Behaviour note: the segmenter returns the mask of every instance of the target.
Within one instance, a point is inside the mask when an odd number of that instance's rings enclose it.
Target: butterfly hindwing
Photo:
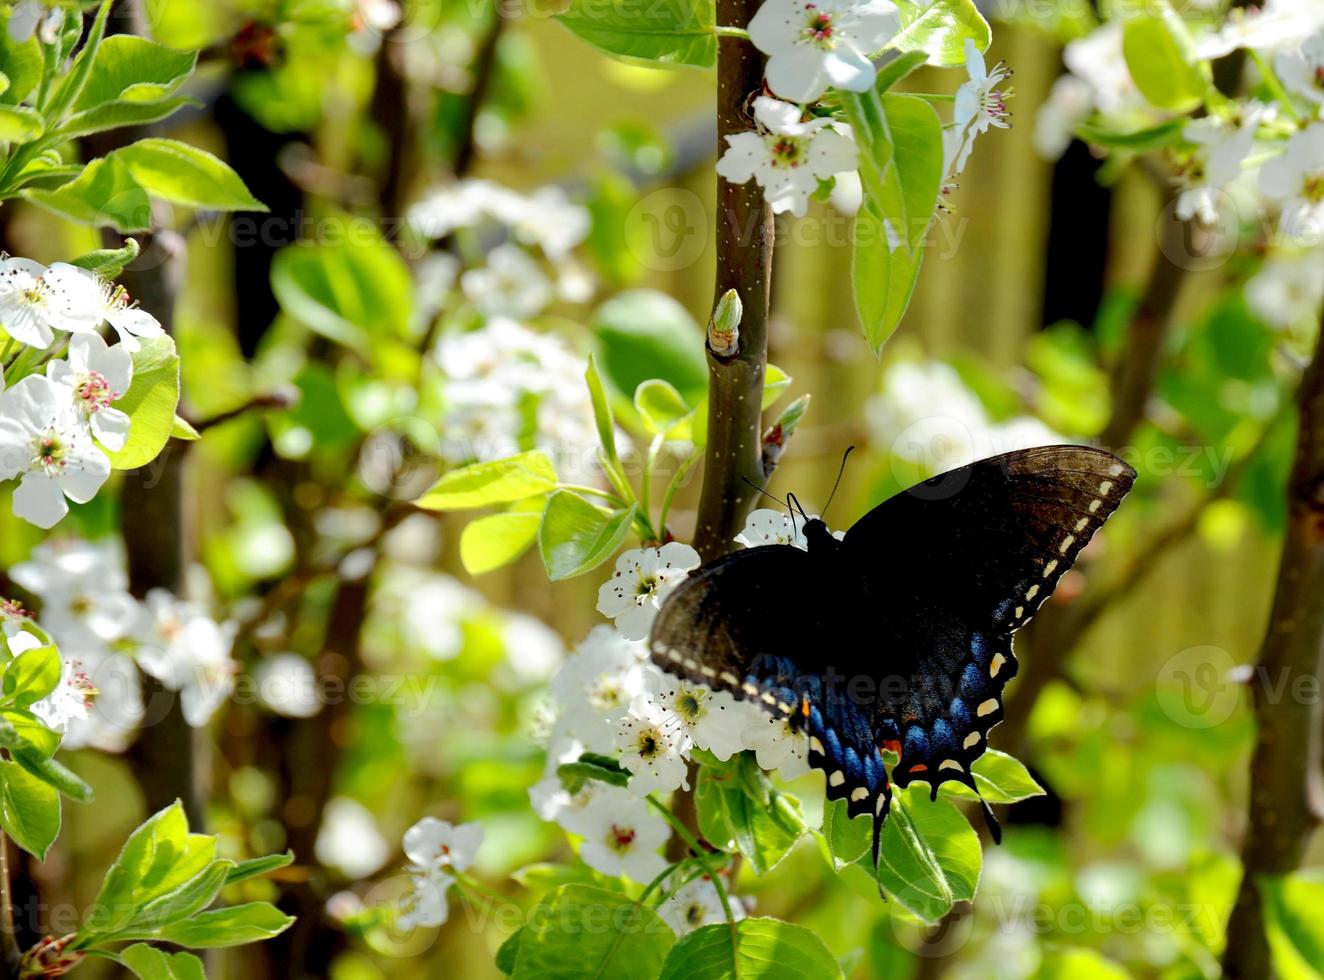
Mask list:
[[[669,672],[757,704],[769,714],[769,724],[784,724],[807,734],[810,765],[826,773],[828,799],[846,799],[851,816],[867,813],[880,819],[886,813],[890,792],[869,706],[856,703],[822,671],[834,651],[853,641],[833,605],[851,585],[832,581],[821,560],[791,546],[771,545],[736,552],[704,566],[681,582],[664,605],[651,631],[650,650],[653,661]]]

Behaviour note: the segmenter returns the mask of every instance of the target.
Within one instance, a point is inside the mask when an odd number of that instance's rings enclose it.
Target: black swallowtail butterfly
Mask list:
[[[827,798],[847,800],[849,816],[874,816],[874,864],[892,793],[882,754],[887,749],[900,756],[891,774],[898,788],[915,781],[929,782],[934,800],[942,783],[954,779],[977,791],[970,766],[986,749],[989,731],[1003,718],[1002,688],[1017,672],[1012,635],[1028,622],[1133,485],[1136,471],[1109,452],[1079,446],[1052,446],[1017,451],[974,462],[918,484],[873,508],[838,541],[820,519],[805,522],[808,551],[788,545],[759,546],[727,555],[694,570],[668,597],[653,625],[649,644],[652,661],[671,673],[756,703],[769,712],[771,723],[789,722],[809,736],[809,762],[827,774]],[[985,815],[995,839],[1000,840],[999,826],[985,802]]]

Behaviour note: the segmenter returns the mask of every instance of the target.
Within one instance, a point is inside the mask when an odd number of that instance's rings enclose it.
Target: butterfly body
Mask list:
[[[977,791],[971,766],[987,748],[989,732],[1003,718],[1002,690],[1017,671],[1011,637],[1034,613],[1132,485],[1135,471],[1111,454],[1085,447],[1061,446],[1026,450],[978,461],[905,490],[871,510],[838,541],[818,519],[805,522],[806,551],[790,545],[765,545],[726,555],[696,570],[669,596],[653,626],[650,642],[652,660],[672,673],[754,702],[768,711],[770,724],[783,724],[808,735],[810,764],[826,773],[828,799],[846,799],[850,815],[872,814],[875,822],[875,852],[892,793],[883,752],[897,755],[890,780],[900,787],[924,780],[935,798],[942,783],[955,780]]]

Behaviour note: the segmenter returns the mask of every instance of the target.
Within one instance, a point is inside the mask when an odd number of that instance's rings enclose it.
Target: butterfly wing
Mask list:
[[[859,608],[850,600],[856,585],[836,575],[835,566],[792,546],[772,545],[735,552],[693,571],[668,597],[651,628],[650,655],[657,665],[692,682],[727,691],[768,711],[770,724],[786,724],[809,735],[809,763],[827,774],[827,798],[848,800],[850,815],[869,813],[881,822],[890,801],[890,790],[875,734],[872,708],[836,691],[827,670],[835,652],[856,641],[848,622],[835,614],[845,600],[848,608]]]
[[[899,786],[920,778],[931,783],[935,797],[940,783],[954,779],[973,787],[970,765],[985,749],[989,730],[1002,719],[1002,689],[1017,670],[1011,635],[1031,618],[1134,483],[1135,471],[1112,454],[1086,447],[1052,445],[984,459],[916,485],[879,505],[848,531],[841,546],[844,565],[856,569],[867,601],[893,630],[892,641],[902,653],[908,682],[878,703],[878,728],[896,742],[902,756],[892,775]]]

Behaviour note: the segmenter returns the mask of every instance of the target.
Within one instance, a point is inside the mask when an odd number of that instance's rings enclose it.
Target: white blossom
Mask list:
[[[735,698],[729,692],[712,690],[703,686],[687,684],[669,675],[661,675],[664,679],[660,690],[655,696],[656,701],[693,746],[709,751],[720,761],[725,761],[744,748],[743,739],[744,717]]]
[[[216,623],[199,604],[181,601],[164,589],[153,589],[147,596],[137,634],[138,643],[137,660],[143,670],[155,677],[168,689],[180,692],[182,712],[188,725],[202,727],[232,692],[238,665],[230,656],[237,627],[234,623]]]
[[[1295,255],[1271,254],[1246,284],[1245,293],[1247,303],[1252,312],[1270,326],[1283,330],[1315,324],[1318,320],[1320,307],[1324,300],[1324,254],[1317,250],[1311,250]]]
[[[972,39],[965,39],[966,66],[969,80],[960,86],[956,94],[953,115],[954,132],[959,135],[944,139],[944,146],[949,156],[945,161],[948,174],[960,174],[967,163],[976,137],[987,132],[990,127],[1009,128],[1009,114],[1005,101],[1011,94],[1010,89],[1004,93],[998,87],[1012,74],[1002,63],[998,63],[991,71],[987,70],[984,57]]]
[[[91,500],[109,477],[111,467],[108,457],[96,446],[69,398],[68,389],[44,376],[31,375],[0,394],[0,480],[22,478],[12,497],[14,514],[41,528],[51,528],[68,513],[66,498],[82,504]]]
[[[1293,92],[1319,105],[1324,105],[1324,31],[1309,38],[1303,43],[1299,52],[1284,52],[1279,54],[1276,60],[1276,70],[1283,85]]]
[[[444,924],[449,918],[448,892],[456,879],[438,867],[410,876],[411,890],[400,902],[397,912],[396,924],[399,929],[408,930],[420,927],[433,928]]]
[[[764,196],[776,214],[787,211],[797,216],[805,215],[810,196],[818,189],[819,182],[839,173],[854,171],[858,164],[858,152],[845,126],[830,119],[817,117],[804,121],[799,106],[761,96],[754,103],[754,114],[763,131],[738,133],[727,137],[728,146],[716,166],[718,174],[731,183],[742,184],[753,178],[763,188]]]
[[[745,527],[733,540],[747,548],[769,545],[789,545],[808,551],[808,542],[804,532],[805,521],[790,514],[771,509],[762,508],[753,510],[747,517]],[[844,537],[844,531],[837,531],[832,534],[839,539]],[[811,514],[809,520],[820,519],[818,514]]]
[[[484,267],[467,270],[460,275],[461,287],[467,298],[486,316],[503,316],[519,319],[526,319],[537,315],[550,303],[554,294],[553,285],[542,269],[523,248],[511,244],[502,244],[488,252]]]
[[[1223,189],[1241,174],[1243,163],[1253,148],[1261,116],[1259,112],[1252,112],[1240,127],[1232,128],[1210,117],[1192,121],[1185,127],[1184,138],[1198,145],[1191,163],[1181,177],[1184,189],[1177,201],[1176,216],[1184,221],[1197,217],[1207,224],[1216,223],[1218,216],[1217,202]]]
[[[477,822],[457,825],[429,816],[421,819],[407,830],[403,839],[403,850],[412,863],[411,870],[426,872],[449,867],[459,872],[467,870],[472,864],[483,839],[483,829]]]
[[[117,545],[108,541],[92,542],[70,538],[55,538],[38,545],[27,560],[18,563],[9,570],[12,580],[41,599],[43,623],[64,654],[86,663],[95,663],[109,654],[111,646],[126,637],[137,620],[138,604],[128,592],[128,582],[122,555]]]
[[[96,314],[99,322],[104,319],[117,333],[121,344],[129,353],[137,352],[141,346],[141,339],[162,336],[164,331],[158,320],[151,314],[137,306],[123,287],[103,279],[95,274],[80,269],[75,271],[82,274],[88,286],[96,290]]]
[[[333,797],[324,808],[321,826],[314,847],[315,856],[322,865],[340,869],[348,878],[359,879],[372,874],[381,868],[390,857],[391,847],[379,831],[376,820],[370,811],[360,803],[347,797]]]
[[[1239,48],[1248,48],[1263,52],[1272,52],[1293,44],[1303,37],[1307,37],[1324,24],[1324,9],[1314,0],[1268,0],[1264,4],[1248,9],[1231,9],[1225,23],[1217,30],[1197,40],[1195,51],[1199,57],[1207,59],[1220,58]]]
[[[630,797],[625,791],[609,787],[578,813],[567,829],[583,838],[579,853],[581,859],[590,867],[604,874],[614,877],[623,875],[639,883],[651,883],[666,867],[666,862],[658,852],[670,835],[670,828],[663,819],[652,811],[646,801]]]
[[[1034,136],[1034,145],[1039,154],[1049,160],[1056,160],[1062,156],[1074,137],[1075,127],[1089,115],[1093,108],[1093,88],[1080,77],[1067,73],[1056,79],[1048,97],[1037,111]]]
[[[1324,121],[1296,133],[1289,139],[1282,154],[1264,164],[1260,174],[1260,189],[1267,197],[1281,204],[1281,226],[1284,234],[1314,243],[1324,234]]]
[[[48,349],[58,332],[76,333],[94,330],[100,322],[96,301],[96,290],[88,285],[85,271],[61,262],[48,267],[27,258],[10,257],[0,260],[0,324],[12,338],[26,345],[43,350]]]
[[[769,56],[766,72],[767,85],[781,98],[803,103],[817,100],[830,86],[860,93],[872,87],[876,72],[870,58],[884,47],[900,28],[899,12],[891,0],[765,0],[747,25],[752,43]]]
[[[660,547],[624,551],[617,560],[614,574],[598,591],[597,610],[615,621],[617,628],[626,639],[641,640],[647,637],[654,618],[664,599],[689,570],[700,565],[700,556],[691,546],[672,541]]]
[[[686,728],[678,716],[647,695],[634,698],[617,730],[614,746],[620,753],[621,764],[632,773],[628,788],[632,795],[643,796],[654,792],[668,793],[678,788],[687,788],[687,753],[691,745]]]
[[[127,392],[132,380],[132,357],[124,345],[108,346],[98,333],[76,334],[70,342],[67,360],[53,360],[47,364],[47,377],[70,389],[75,407],[90,426],[92,433],[102,445],[114,452],[122,449],[129,433],[130,417],[122,411],[111,406]]]
[[[61,676],[54,690],[44,698],[31,705],[31,710],[50,728],[59,732],[65,732],[72,722],[88,720],[98,692],[94,684],[79,662],[67,659],[62,662]]]
[[[254,672],[254,681],[258,697],[263,705],[273,712],[286,717],[307,718],[315,716],[323,707],[319,696],[317,674],[307,658],[296,653],[284,652],[267,657],[260,661]]]
[[[591,746],[609,740],[611,730],[608,723],[619,720],[636,696],[648,690],[650,675],[658,670],[647,662],[647,652],[643,643],[627,640],[611,627],[600,625],[595,627],[561,666],[552,678],[551,687],[562,708],[560,727],[566,736],[583,740]]]
[[[715,885],[707,876],[700,876],[689,881],[674,891],[657,909],[657,913],[678,935],[683,936],[705,925],[725,922],[725,913]],[[732,919],[738,921],[745,916],[743,905],[729,898],[729,903]]]
[[[792,726],[790,716],[773,716],[751,705],[746,705],[747,709],[742,738],[746,748],[754,751],[759,765],[763,770],[778,770],[781,777],[788,780],[794,779],[809,772],[807,736]]]

